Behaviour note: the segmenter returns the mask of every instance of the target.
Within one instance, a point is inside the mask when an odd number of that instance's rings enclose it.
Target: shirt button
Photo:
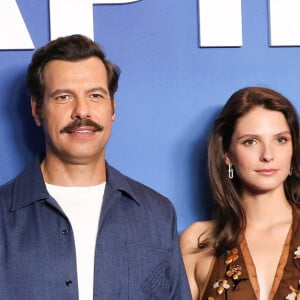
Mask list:
[[[71,286],[72,285],[72,281],[70,280],[68,280],[64,283],[68,286]]]
[[[69,234],[68,233],[68,230],[66,229],[64,230],[62,230],[62,234],[65,235]]]

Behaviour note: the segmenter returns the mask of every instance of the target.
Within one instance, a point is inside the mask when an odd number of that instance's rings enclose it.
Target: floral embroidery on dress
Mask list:
[[[285,298],[285,300],[300,300],[300,281],[299,279],[297,288],[293,287],[295,286],[290,285],[289,288],[291,292]],[[300,259],[300,246],[298,246],[294,252],[294,260],[296,260]]]
[[[295,252],[294,250],[295,257],[294,255],[294,259],[299,259],[300,257],[300,246],[298,246],[296,250]]]
[[[241,278],[242,274],[242,268],[243,267],[238,264],[239,253],[237,248],[234,248],[230,250],[225,252],[224,256],[224,260],[226,267],[225,279],[221,279],[214,283],[213,287],[216,288],[216,291],[218,295],[223,295],[221,294],[225,293],[225,299],[227,299],[227,290],[231,288],[234,291],[239,283],[241,281],[248,280],[248,278]]]
[[[230,285],[229,285],[227,280],[223,279],[224,280],[218,280],[218,281],[214,283],[213,287],[217,289],[218,290],[216,290],[219,295],[222,295],[225,289],[229,289],[230,287]]]
[[[239,278],[242,274],[242,267],[238,265],[232,265],[234,266],[229,266],[229,268],[227,272],[226,271],[226,275],[229,277],[232,277],[233,280],[238,280]]]
[[[300,280],[299,280],[297,289],[295,288],[291,285],[290,284],[289,288],[291,292],[291,293],[286,296],[285,300],[300,300]]]

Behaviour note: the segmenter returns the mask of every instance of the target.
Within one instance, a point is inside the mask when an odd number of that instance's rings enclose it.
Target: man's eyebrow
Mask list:
[[[75,92],[70,89],[66,88],[67,89],[57,89],[50,93],[50,97],[52,97],[58,94],[69,93],[71,94]],[[106,88],[100,87],[95,87],[87,90],[88,93],[100,91],[105,94],[108,95],[109,93]]]
[[[51,98],[52,97],[58,94],[68,93],[72,93],[73,92],[69,89],[57,89],[53,91],[50,93]]]
[[[106,94],[110,93],[107,91],[108,90],[102,87],[94,87],[96,88],[92,88],[87,91],[90,92],[95,92],[100,91]]]

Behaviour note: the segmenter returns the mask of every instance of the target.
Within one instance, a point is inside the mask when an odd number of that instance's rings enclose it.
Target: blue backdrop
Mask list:
[[[244,86],[255,85],[270,87],[282,93],[290,99],[298,109],[300,102],[299,95],[300,51],[298,47],[269,47],[268,2],[259,0],[242,1],[243,13],[243,46],[239,48],[199,48],[198,0],[142,0],[136,3],[117,5],[94,5],[94,40],[103,45],[109,59],[117,63],[122,71],[119,90],[116,95],[117,109],[117,116],[107,151],[107,158],[110,163],[124,173],[152,187],[171,199],[177,210],[180,231],[196,220],[208,218],[210,201],[206,165],[206,150],[208,133],[213,119],[232,92]],[[1,162],[0,183],[4,183],[19,173],[38,151],[41,134],[35,126],[30,114],[29,98],[25,90],[24,78],[27,66],[34,50],[1,50],[0,55],[0,118],[1,122],[0,139],[0,150]],[[49,20],[49,4],[47,0],[17,0],[18,4],[35,46],[40,47],[50,40]]]

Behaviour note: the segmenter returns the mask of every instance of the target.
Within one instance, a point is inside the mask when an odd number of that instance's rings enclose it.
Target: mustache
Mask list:
[[[89,119],[76,119],[76,120],[70,123],[66,126],[60,130],[60,133],[71,133],[73,132],[75,128],[86,126],[93,127],[95,131],[103,131],[104,127]]]

